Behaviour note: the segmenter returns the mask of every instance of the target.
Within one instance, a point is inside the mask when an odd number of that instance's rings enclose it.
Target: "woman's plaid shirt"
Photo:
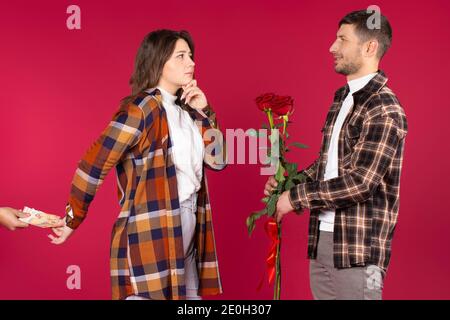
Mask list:
[[[112,232],[110,263],[113,299],[123,299],[130,295],[138,295],[152,299],[184,299],[186,295],[184,279],[184,256],[179,205],[175,167],[171,156],[172,148],[166,113],[162,106],[160,90],[150,89],[141,94],[131,103],[120,108],[100,137],[90,148],[80,162],[74,176],[67,208],[66,222],[69,227],[75,229],[85,218],[90,204],[108,172],[115,166],[117,172],[119,195],[121,210]],[[222,292],[217,260],[211,212],[206,177],[203,173],[201,188],[198,193],[195,244],[199,277],[199,295],[217,294]],[[215,114],[209,106],[204,109],[203,115],[193,109],[187,110],[200,130],[205,142],[205,153],[204,164],[212,169],[219,170],[225,168],[225,162],[223,137],[215,120]],[[212,136],[218,139],[212,146]]]
[[[324,181],[324,174],[327,158],[327,153],[334,123],[349,89],[348,85],[341,88],[335,94],[334,102],[329,111],[322,131],[323,135],[320,156],[312,165],[302,171],[307,177],[306,182],[297,185],[289,191],[289,197],[296,210],[310,209],[310,218],[308,244],[308,258],[316,259],[319,233],[319,209],[335,209],[334,242],[334,267],[344,268],[374,264],[386,271],[389,263],[391,252],[391,244],[398,216],[400,183],[405,137],[407,133],[407,122],[405,113],[394,93],[386,85],[387,79],[382,70],[363,88],[353,94],[354,104],[345,121],[339,136],[338,157],[338,177]]]

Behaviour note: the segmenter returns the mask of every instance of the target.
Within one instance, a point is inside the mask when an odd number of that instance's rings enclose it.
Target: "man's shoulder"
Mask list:
[[[379,115],[384,116],[405,116],[405,111],[396,95],[389,87],[385,85],[377,92],[371,95],[368,102],[367,106],[368,112],[373,116]]]
[[[387,86],[383,86],[378,92],[373,94],[370,98],[368,102],[367,115],[367,119],[382,119],[388,118],[392,119],[401,130],[403,132],[406,134],[408,125],[405,111],[395,93]]]

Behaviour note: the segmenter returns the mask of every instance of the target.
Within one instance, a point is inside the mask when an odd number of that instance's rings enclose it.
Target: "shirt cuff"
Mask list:
[[[212,128],[217,129],[216,115],[214,111],[209,104],[207,106],[199,111],[199,113],[203,114],[203,117],[207,117],[203,119],[207,119],[207,120]]]
[[[73,212],[73,210],[70,204],[67,204],[66,209],[66,215],[65,217],[66,225],[70,228],[74,230],[78,228],[79,226],[83,221],[83,219],[75,216]]]
[[[298,205],[300,204],[298,203],[294,203],[292,200],[292,189],[290,189],[288,193],[288,198],[290,203],[294,210],[294,211],[298,211],[298,212],[302,211],[302,207]]]
[[[289,199],[291,203],[296,211],[305,208],[311,209],[310,206],[309,201],[307,196],[308,194],[306,189],[309,183],[301,183],[290,189],[289,194]]]

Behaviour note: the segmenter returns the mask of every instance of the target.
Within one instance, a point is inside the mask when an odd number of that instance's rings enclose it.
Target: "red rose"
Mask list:
[[[265,111],[271,109],[271,101],[274,99],[275,95],[276,94],[271,93],[267,93],[262,95],[261,95],[256,98],[256,103],[259,109],[263,111]]]
[[[292,97],[288,96],[279,96],[272,93],[266,93],[256,98],[256,103],[259,109],[263,111],[271,110],[275,114],[279,116],[287,115],[291,113],[293,108],[293,101]]]

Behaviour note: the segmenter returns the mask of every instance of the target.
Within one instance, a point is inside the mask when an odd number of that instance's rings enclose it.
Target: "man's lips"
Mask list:
[[[339,60],[342,59],[338,57],[334,57],[334,63],[335,65],[339,63]]]

